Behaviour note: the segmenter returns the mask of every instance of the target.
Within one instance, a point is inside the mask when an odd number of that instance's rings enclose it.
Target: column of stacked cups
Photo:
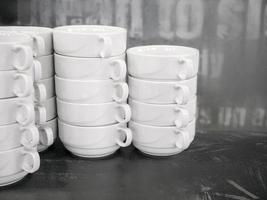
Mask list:
[[[130,106],[126,103],[128,96],[128,86],[125,81],[126,71],[125,57],[126,43],[126,30],[122,28],[109,26],[103,26],[83,25],[81,26],[65,26],[55,28],[54,33],[55,62],[56,76],[55,80],[56,84],[57,103],[59,122],[59,136],[64,145],[72,154],[83,157],[102,157],[112,154],[121,147],[125,147],[131,144],[132,138],[131,130],[127,128],[126,123],[130,120],[131,114]]]
[[[53,29],[44,27],[20,26],[6,26],[4,27],[0,27],[0,31],[10,31],[14,32],[21,33],[28,35],[32,38],[32,48],[34,59],[35,57],[33,68],[34,92],[32,95],[34,95],[35,109],[36,116],[35,121],[37,127],[39,131],[39,139],[38,150],[39,152],[43,151],[53,144],[55,140],[57,133],[57,120],[56,103],[54,83],[54,74],[53,51],[53,43],[52,39]]]
[[[32,95],[33,91],[33,83],[34,71],[33,66],[34,64],[32,48],[33,45],[31,36],[13,32],[6,31],[4,32],[0,32],[0,52],[1,56],[0,61],[0,186],[8,185],[20,180],[28,174],[37,171],[40,165],[40,160],[36,145],[39,143],[39,136],[38,129],[35,124],[34,100]]]
[[[135,47],[127,50],[127,62],[129,73],[128,81],[130,92],[129,104],[132,110],[132,121],[128,124],[133,133],[133,142],[134,146],[144,153],[157,156],[167,156],[177,154],[189,147],[195,136],[196,95],[197,85],[197,76],[199,57],[199,53],[197,49],[187,47],[158,45],[159,46],[145,46]]]

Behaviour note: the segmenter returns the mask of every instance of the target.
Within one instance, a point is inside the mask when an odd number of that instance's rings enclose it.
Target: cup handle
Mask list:
[[[32,148],[38,144],[39,142],[39,133],[38,129],[34,126],[30,126],[32,127],[28,127],[24,129],[23,130],[21,140],[22,141],[20,141],[23,146],[27,148]]]
[[[112,42],[110,37],[104,36],[100,36],[99,39],[99,41],[103,43],[103,48],[100,53],[100,57],[103,58],[105,58],[111,56],[111,50]]]
[[[125,61],[120,59],[114,59],[116,60],[112,60],[110,64],[111,66],[111,72],[110,76],[112,79],[116,81],[123,80],[126,76],[127,69]],[[118,73],[118,74],[116,73],[117,71]]]
[[[40,143],[45,146],[50,146],[52,145],[54,141],[54,137],[52,128],[48,127],[42,127],[41,130],[43,130],[39,132],[40,134]]]
[[[113,98],[116,102],[120,103],[126,101],[128,97],[129,93],[129,89],[127,83],[123,82],[117,82],[119,83],[114,83],[115,91],[115,95],[114,93]],[[118,93],[122,95],[120,96],[116,95],[119,94]]]
[[[18,103],[18,109],[16,113],[16,120],[20,125],[25,126],[33,122],[34,120],[35,113],[34,112],[34,108],[33,104],[22,103]],[[26,114],[22,113],[21,114],[21,110],[25,110],[26,112]]]
[[[36,41],[37,46],[36,44],[37,48],[35,49],[38,49],[38,54],[44,54],[45,52],[45,42],[43,38],[43,37],[36,35],[32,35],[32,37],[34,41],[35,43]],[[37,56],[36,54],[35,56]]]
[[[40,125],[45,123],[46,121],[47,116],[46,115],[46,108],[43,106],[38,105],[38,106],[35,107],[36,117],[37,115],[36,119],[36,123]]]
[[[132,141],[132,133],[130,129],[128,128],[118,128],[118,130],[119,132],[124,134],[125,136],[125,141],[121,141],[120,139],[117,139],[117,144],[121,147],[126,147],[130,145]]]
[[[31,77],[25,74],[19,73],[18,73],[14,75],[15,82],[13,90],[13,92],[16,96],[20,97],[24,97],[30,95],[32,91],[33,81]],[[20,89],[20,85],[22,85],[23,85],[23,89]],[[21,80],[23,83],[21,84]]]
[[[177,84],[174,86],[175,90],[181,90],[182,95],[181,93],[181,95],[176,97],[175,100],[176,104],[180,105],[184,105],[184,104],[188,103],[188,102],[190,98],[190,91],[188,87],[185,85]]]
[[[41,63],[37,60],[34,60],[33,63],[33,71],[34,79],[37,83],[40,79],[41,81],[42,73],[42,67]]]
[[[174,122],[176,127],[179,128],[186,127],[184,126],[188,125],[189,121],[189,114],[188,110],[177,107],[175,108],[175,112],[178,112],[180,114],[180,118],[175,120]]]
[[[178,131],[180,135],[180,136],[178,140],[176,141],[175,145],[177,148],[184,149],[188,148],[190,144],[189,132],[187,131],[180,130]],[[180,137],[182,138],[182,142],[181,143]]]
[[[34,97],[36,102],[41,102],[45,101],[47,97],[46,88],[44,84],[40,83],[36,83],[35,85],[34,83]]]
[[[24,61],[19,67],[19,65],[14,67],[16,68],[16,69],[20,71],[23,71],[28,69],[32,67],[33,57],[33,53],[30,47],[21,45],[15,45],[13,48],[14,51],[21,51],[23,55],[24,59]]]
[[[178,58],[178,64],[183,66],[182,70],[177,74],[178,78],[182,80],[184,80],[190,76],[191,73],[192,75],[193,69],[193,64],[192,60],[183,58]]]
[[[39,169],[40,165],[40,157],[38,153],[39,152],[29,152],[31,151],[27,152],[26,150],[24,157],[24,159],[22,165],[22,169],[28,173],[33,173],[37,171]]]
[[[117,107],[118,114],[115,117],[116,121],[120,123],[126,123],[130,121],[131,117],[131,110],[129,105],[127,104],[118,104]],[[120,112],[120,110],[121,108],[122,112]],[[119,116],[122,114],[124,116]]]

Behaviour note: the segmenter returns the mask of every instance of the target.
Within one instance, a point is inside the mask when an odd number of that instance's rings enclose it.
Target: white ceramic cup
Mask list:
[[[50,78],[54,76],[54,66],[53,55],[47,55],[45,56],[41,56],[36,58],[36,65],[38,65],[41,70],[41,75],[40,79],[46,79]]]
[[[127,61],[129,73],[132,76],[138,78],[150,79],[159,80],[184,80],[197,75],[199,63],[199,51],[196,49],[188,47],[180,46],[156,45],[150,46],[140,46],[131,48],[127,50]]]
[[[53,43],[52,39],[53,29],[45,27],[23,26],[2,26],[1,28],[0,26],[0,31],[4,31],[21,33],[29,35],[31,37],[33,45],[34,56],[37,57],[46,55],[53,54]]]
[[[51,98],[54,96],[55,96],[55,86],[54,77],[50,77],[52,78],[42,79],[37,83],[34,84],[35,90],[35,102],[42,102],[43,100]],[[38,84],[40,85],[41,83],[44,87],[41,89],[38,90],[45,90],[45,99],[43,97],[39,97],[41,96],[38,92],[37,94],[36,88],[38,85]]]
[[[133,135],[133,142],[134,146],[144,153],[157,156],[164,156],[173,155],[179,153],[189,147],[194,138],[195,134],[195,120],[188,124],[188,126],[182,129],[178,128],[175,126],[167,126],[163,127],[146,125],[130,121],[129,127],[132,131]]]
[[[57,110],[59,119],[63,121],[72,125],[89,126],[100,126],[113,124],[118,123],[125,123],[129,121],[131,117],[131,110],[128,104],[119,104],[115,102],[102,103],[94,104],[89,104],[71,103],[63,101],[57,98]]]
[[[4,32],[0,31],[0,53],[1,57],[0,62],[0,70],[14,70],[14,69],[22,71],[30,68],[33,64],[33,60],[32,43],[31,37],[28,36],[28,35],[11,32]]]
[[[128,86],[126,82],[115,82],[111,80],[82,80],[66,79],[55,76],[56,93],[57,97],[63,100],[68,102],[85,103],[103,103],[113,101],[120,102],[124,102],[127,100],[129,92]]]
[[[57,135],[58,129],[57,122],[57,118],[55,118],[53,119],[48,121],[41,125],[38,125],[39,135],[40,141],[37,147],[38,148],[38,152],[42,152],[44,151],[55,142]],[[52,134],[52,138],[51,136]]]
[[[18,98],[14,98],[0,99],[0,125],[5,125],[18,122],[19,124],[24,126],[28,125],[33,122],[34,122],[35,116],[34,108],[33,104],[33,100],[32,96],[27,96],[29,97]]]
[[[196,76],[192,78],[186,80],[180,81],[154,81],[141,79],[137,79],[130,76],[128,76],[129,94],[130,97],[136,100],[148,103],[165,104],[169,104],[173,103],[180,104],[185,104],[192,98],[196,95],[197,89],[197,78]]]
[[[70,26],[63,26],[55,28],[53,36],[55,52],[62,55],[78,57],[101,57],[101,58],[120,55],[124,53],[126,49],[126,45],[127,33],[126,29],[118,27],[111,26],[91,25],[74,25]]]
[[[118,56],[106,58],[82,58],[66,56],[55,54],[55,69],[57,76],[63,78],[72,79],[103,80],[112,79],[116,81],[125,79],[127,69],[126,68],[125,58],[125,54]]]
[[[33,125],[28,125],[30,126],[24,127],[20,126],[17,122],[12,124],[0,126],[0,151],[4,151],[16,148],[23,146],[27,148],[32,148],[36,146],[39,142],[39,133],[37,127]]]
[[[132,134],[130,129],[126,128],[126,124],[116,124],[105,126],[91,127],[75,126],[67,124],[59,120],[58,124],[59,130],[59,137],[67,149],[74,154],[78,156],[85,157],[101,157],[109,155],[113,153],[121,147],[126,147],[130,145],[132,141]]]
[[[35,119],[35,123],[39,125],[44,124],[48,121],[51,120],[57,116],[56,103],[56,97],[52,97],[40,103],[35,103],[35,112],[37,113],[36,116],[42,116],[43,118],[39,119],[41,118],[36,117]]]
[[[24,177],[29,173],[33,173],[37,171],[39,169],[40,163],[40,158],[38,152],[35,150],[27,150],[23,147],[18,147],[20,148],[17,148],[5,151],[0,151],[0,186],[3,186],[11,184],[20,180]]]
[[[184,127],[188,125],[188,123],[194,119],[196,115],[196,97],[192,98],[187,104],[183,105],[171,104],[151,104],[145,103],[131,99],[130,98],[128,102],[130,106],[132,111],[132,115],[131,119],[136,122],[148,125],[157,126],[170,126],[175,125],[180,128],[180,127]]]

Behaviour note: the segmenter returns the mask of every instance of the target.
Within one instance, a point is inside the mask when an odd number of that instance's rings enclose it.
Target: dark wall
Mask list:
[[[200,49],[201,54],[198,87],[199,114],[198,125],[198,130],[217,129],[267,131],[267,21],[267,0],[20,0],[16,1],[8,0],[1,0],[0,20],[2,25],[16,24],[21,25],[35,25],[52,27],[69,24],[101,24],[122,26],[127,28],[129,37],[128,42],[128,47],[144,44],[161,44],[184,45],[192,46]]]

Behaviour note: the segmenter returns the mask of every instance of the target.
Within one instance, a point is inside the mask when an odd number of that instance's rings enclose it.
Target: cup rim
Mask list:
[[[195,81],[193,80],[197,79],[197,75],[194,76],[184,80],[156,80],[152,79],[140,78],[134,77],[130,75],[128,75],[128,79],[132,79],[133,81],[137,81],[149,83],[160,84],[180,84],[178,83],[184,84],[186,82]]]
[[[116,55],[108,57],[101,58],[99,57],[84,57],[68,56],[64,55],[54,52],[54,57],[57,57],[66,59],[81,60],[90,60],[88,61],[93,60],[110,60],[123,57],[126,57],[126,53],[123,53],[119,55]]]
[[[32,40],[32,38],[28,35],[24,33],[21,33],[13,31],[2,31],[0,28],[0,37],[11,37],[15,36],[14,37],[18,36],[22,38],[12,39],[12,41],[0,41],[0,45],[10,45],[23,44],[27,43],[31,44]]]
[[[93,83],[104,84],[102,83],[107,84],[107,83],[109,84],[118,83],[116,82],[111,79],[102,79],[104,80],[98,79],[72,79],[59,77],[58,75],[55,75],[55,80],[58,80],[75,83],[89,83],[87,84]]]
[[[117,106],[118,105],[123,105],[127,103],[124,103],[120,104],[114,101],[102,103],[79,103],[81,102],[77,103],[69,102],[63,100],[58,97],[56,97],[56,101],[60,103],[71,105],[76,106],[94,106],[113,105]]]
[[[32,33],[39,34],[48,33],[52,33],[53,31],[53,29],[48,27],[31,26],[2,26],[1,28],[0,26],[0,31],[9,31],[21,33]]]
[[[0,155],[3,154],[13,152],[20,151],[22,151],[25,152],[23,151],[28,152],[34,152],[39,153],[37,151],[37,147],[30,148],[30,149],[26,147],[22,146],[14,148],[8,150],[2,151],[0,151]]]
[[[130,55],[133,55],[147,57],[154,57],[154,58],[158,57],[165,58],[163,57],[169,58],[181,56],[199,55],[199,50],[195,48],[191,47],[184,46],[170,45],[146,45],[142,46],[138,46],[127,49],[126,53]],[[147,50],[147,52],[151,52],[151,49],[157,50],[164,51],[168,50],[170,53],[170,49],[173,49],[174,54],[159,54],[147,53],[143,53],[143,52],[146,48]],[[184,50],[185,51],[189,51],[191,53],[184,53]],[[177,52],[179,51],[180,53]],[[181,53],[182,51],[183,53]],[[178,53],[175,53],[176,52]]]
[[[78,35],[89,35],[87,36],[100,34],[102,35],[106,35],[122,33],[127,33],[127,30],[124,28],[115,26],[97,25],[68,25],[66,26],[61,26],[54,28],[54,32],[65,33],[65,34]],[[112,31],[85,31],[81,31],[81,29],[93,29],[91,28],[100,29],[109,29]],[[75,30],[76,31],[71,31],[71,29]]]

